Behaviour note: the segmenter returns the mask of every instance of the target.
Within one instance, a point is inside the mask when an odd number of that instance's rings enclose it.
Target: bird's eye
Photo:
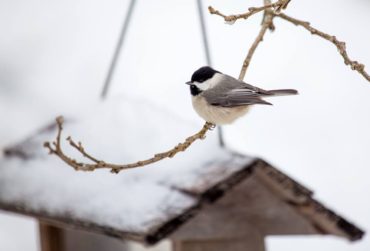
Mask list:
[[[195,89],[197,87],[194,85],[189,86],[192,88],[190,89]]]

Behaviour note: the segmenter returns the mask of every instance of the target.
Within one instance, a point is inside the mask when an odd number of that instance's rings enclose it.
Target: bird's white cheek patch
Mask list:
[[[194,82],[194,85],[200,89],[202,91],[204,91],[208,89],[209,87],[209,86],[206,82],[208,81],[206,81],[202,83],[196,82]]]
[[[195,84],[200,90],[204,91],[214,87],[221,81],[222,75],[218,73],[217,73],[210,79],[208,79],[208,80],[201,83],[197,82],[194,82],[194,86]]]

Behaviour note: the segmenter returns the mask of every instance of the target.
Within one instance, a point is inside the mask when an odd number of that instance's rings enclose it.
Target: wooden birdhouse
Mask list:
[[[201,250],[265,250],[265,237],[272,235],[334,235],[353,241],[362,239],[363,231],[315,199],[312,192],[262,159],[243,155],[218,146],[216,132],[210,132],[205,140],[197,142],[185,152],[178,155],[174,158],[141,168],[124,171],[116,175],[104,170],[92,172],[76,172],[54,156],[49,156],[42,146],[43,141],[54,138],[56,131],[55,125],[46,127],[27,139],[6,149],[0,163],[0,209],[35,217],[40,221],[42,251],[109,250],[125,250],[118,240],[130,240],[153,246],[165,238],[173,243],[172,250],[180,251]],[[118,101],[113,100],[93,110],[92,114],[77,121],[72,118],[66,121],[65,131],[79,137],[86,145],[91,146],[89,150],[115,162],[124,162],[145,157],[161,147],[165,149],[197,130],[197,126],[185,122],[151,105],[129,100]],[[164,122],[158,125],[149,122],[158,120]]]

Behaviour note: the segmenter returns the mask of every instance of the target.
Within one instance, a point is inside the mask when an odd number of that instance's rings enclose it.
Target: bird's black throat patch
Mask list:
[[[196,96],[198,95],[203,91],[201,90],[195,85],[190,85],[190,89],[191,95]]]

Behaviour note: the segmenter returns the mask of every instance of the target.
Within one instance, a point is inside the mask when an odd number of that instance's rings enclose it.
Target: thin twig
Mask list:
[[[312,27],[309,22],[303,21],[289,16],[282,13],[278,14],[275,14],[275,16],[279,17],[295,25],[300,26],[304,28],[310,32],[311,34],[319,36],[324,39],[334,44],[343,58],[345,64],[350,66],[352,70],[354,70],[360,73],[366,80],[370,82],[370,76],[365,70],[365,66],[357,61],[351,60],[348,56],[346,49],[346,47],[345,42],[339,41],[336,37],[323,32],[318,30],[317,29]]]
[[[245,76],[247,70],[255,51],[258,46],[263,40],[263,38],[265,34],[268,29],[274,30],[273,22],[273,18],[274,16],[271,10],[269,9],[265,9],[264,15],[260,31],[255,40],[250,48],[246,57],[243,63],[239,76],[239,80],[243,80]],[[267,3],[270,1],[265,1],[265,6],[269,6],[272,5]]]
[[[233,15],[227,16],[216,10],[210,6],[208,11],[212,14],[215,14],[223,17],[226,22],[230,22],[232,23],[239,19],[243,18],[246,19],[251,16],[259,12],[264,11],[263,21],[262,22],[260,31],[252,44],[244,61],[239,75],[239,80],[243,80],[252,58],[258,46],[263,40],[263,38],[267,30],[270,29],[272,32],[274,29],[273,20],[274,16],[274,12],[276,13],[280,13],[281,9],[285,9],[290,1],[291,0],[280,0],[274,3],[271,3],[271,0],[264,0],[264,6],[260,7],[251,7],[248,12],[243,14],[237,15]],[[270,9],[273,8],[273,10]]]
[[[281,10],[286,8],[290,1],[291,0],[277,0],[279,1],[273,3],[265,4],[264,6],[258,7],[250,7],[246,13],[234,15],[225,15],[220,12],[220,11],[216,10],[211,6],[208,7],[210,14],[214,14],[220,16],[224,18],[225,22],[231,24],[235,23],[238,19],[246,19],[255,14],[268,9],[273,8],[275,13],[280,13]]]
[[[87,171],[93,171],[97,169],[105,168],[110,169],[112,173],[118,173],[123,170],[128,169],[145,166],[159,161],[165,158],[170,158],[174,157],[177,153],[185,151],[187,148],[197,140],[204,139],[208,130],[212,130],[215,126],[213,123],[206,122],[201,130],[197,133],[189,137],[182,143],[180,143],[169,151],[164,152],[156,154],[151,158],[144,160],[128,164],[116,164],[108,163],[104,161],[98,159],[87,153],[80,142],[77,143],[73,141],[71,137],[69,137],[66,139],[73,148],[74,148],[93,163],[89,163],[79,162],[72,158],[67,156],[63,151],[61,147],[61,135],[63,128],[63,123],[64,121],[62,116],[56,118],[57,128],[57,133],[56,140],[50,144],[50,142],[45,142],[44,145],[49,151],[50,154],[54,154],[57,156],[67,164],[71,166],[76,170]]]

